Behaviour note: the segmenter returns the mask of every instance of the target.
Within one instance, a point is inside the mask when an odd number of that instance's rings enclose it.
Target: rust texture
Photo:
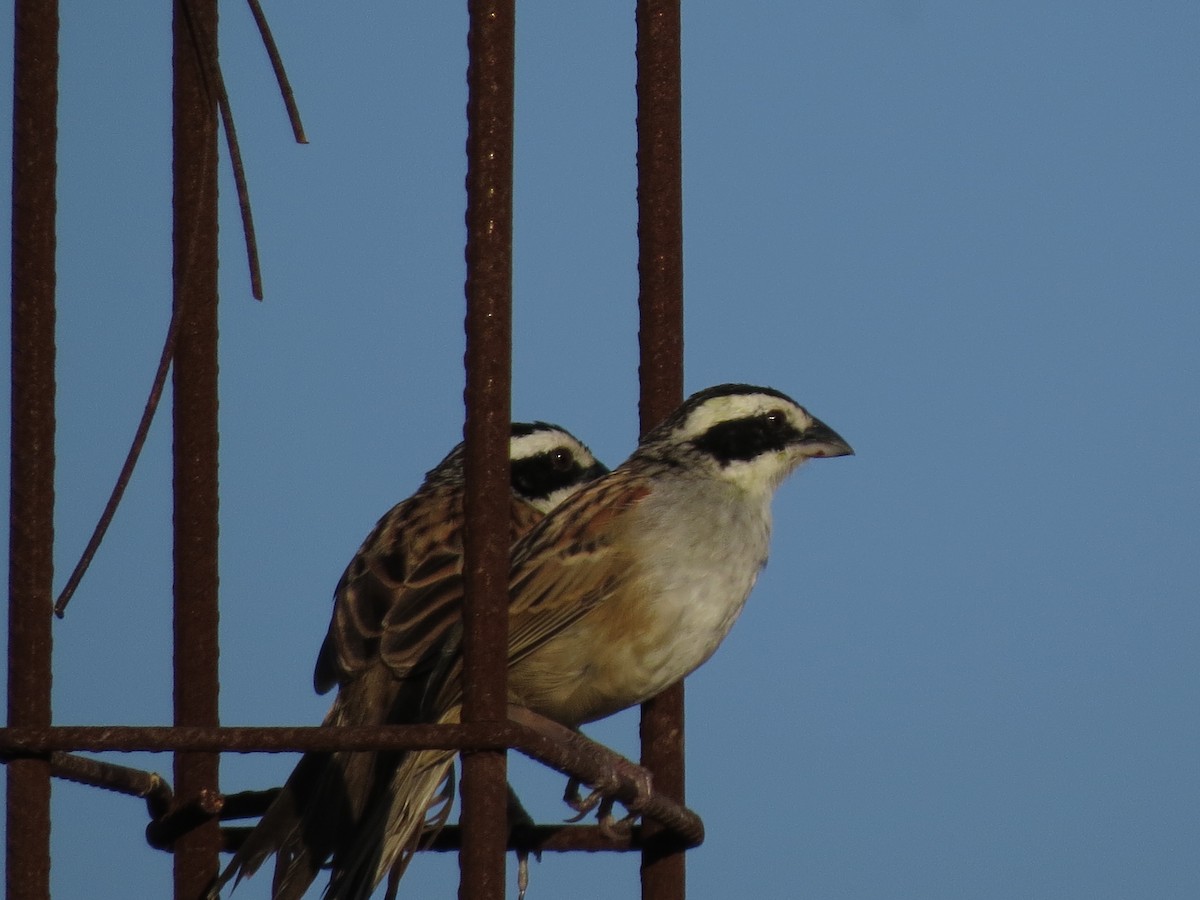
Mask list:
[[[634,766],[615,752],[586,738],[581,734],[522,708],[510,707],[508,715],[525,729],[514,736],[513,746],[528,756],[591,785],[604,786],[605,792],[669,831],[675,844],[683,849],[700,844],[704,838],[703,826],[699,817],[653,785],[650,795],[641,797],[637,779],[630,776]]]
[[[524,849],[533,853],[552,852],[635,852],[643,849],[642,828],[635,825],[627,835],[610,836],[594,825],[537,825],[515,830],[508,843],[508,850]],[[461,827],[449,824],[441,830],[430,845],[423,847],[422,851],[445,852],[459,852],[463,846]],[[228,827],[222,829],[224,852],[235,852],[251,831],[250,827]]]
[[[464,568],[464,721],[503,721],[506,709],[509,476],[508,454],[511,378],[512,194],[515,12],[513,0],[473,0],[469,3],[467,140],[466,421]],[[466,900],[504,897],[507,836],[506,754],[502,749],[468,752],[463,755],[462,848],[459,896]]]
[[[0,755],[16,756],[63,750],[91,752],[163,752],[178,750],[194,753],[207,753],[219,750],[234,752],[296,752],[344,750],[407,750],[425,748],[454,749],[464,747],[475,749],[497,749],[503,747],[510,734],[507,723],[481,723],[473,725],[422,725],[388,726],[223,727],[209,726],[174,727],[152,726],[59,726],[43,728],[0,728]]]
[[[683,323],[680,0],[637,0],[637,127],[640,348],[640,422],[643,433],[665,418],[683,399],[682,337]],[[682,804],[684,800],[684,689],[681,683],[643,705],[641,718],[642,764],[653,773],[655,789]],[[645,900],[681,900],[685,895],[685,844],[651,820],[645,827],[645,847],[642,858],[642,895]]]
[[[221,850],[222,840],[218,820],[224,808],[225,798],[214,790],[204,789],[191,798],[173,804],[165,814],[152,820],[146,829],[146,838],[149,845],[157,849],[174,851],[199,830],[213,830],[217,832],[218,850]],[[176,870],[180,866],[178,852],[176,858]],[[207,882],[200,887],[202,891]]]
[[[173,23],[173,206],[174,303],[179,322],[173,372],[174,551],[174,722],[181,726],[213,726],[218,725],[217,488],[217,100],[205,74],[214,68],[215,43],[198,37],[217,34],[216,0],[176,0]],[[177,900],[195,900],[217,874],[220,834],[216,819],[206,820],[177,840],[174,861],[174,890]],[[174,772],[176,795],[185,806],[218,789],[218,753],[184,751],[175,755]]]
[[[634,826],[627,835],[609,835],[597,826],[573,825],[539,825],[521,829],[509,842],[509,850],[527,849],[534,853],[551,852],[626,852],[642,850],[642,827]],[[461,847],[461,830],[454,826],[446,826],[427,850],[441,852],[457,850]]]
[[[11,725],[45,727],[51,722],[51,629],[55,413],[55,302],[57,99],[59,16],[56,0],[17,0],[14,9],[14,50],[11,315],[12,336],[8,656],[8,721]],[[50,764],[45,758],[13,760],[7,770],[5,894],[11,900],[42,900],[49,897],[50,851]]]
[[[171,789],[167,782],[158,774],[63,752],[51,752],[49,759],[53,776],[77,783],[144,798],[151,817],[156,818],[166,813],[173,798]]]
[[[236,819],[262,814],[276,792],[254,791],[222,796],[207,790],[168,807],[172,792],[159,775],[59,752],[64,749],[103,751],[229,750],[236,752],[277,752],[297,750],[376,749],[403,750],[425,748],[494,750],[510,746],[538,761],[589,784],[606,785],[606,792],[624,803],[635,804],[642,814],[672,830],[684,846],[695,846],[703,840],[703,825],[695,814],[660,793],[640,796],[634,765],[615,752],[579,734],[520,707],[507,706],[508,721],[453,725],[441,725],[283,728],[231,727],[73,726],[0,729],[0,753],[10,757],[49,751],[56,776],[146,798],[154,824],[148,834],[154,846],[169,847],[179,835],[206,818]],[[641,843],[593,845],[595,838],[589,836],[587,849],[632,849]],[[567,849],[567,838],[555,838],[555,849]]]

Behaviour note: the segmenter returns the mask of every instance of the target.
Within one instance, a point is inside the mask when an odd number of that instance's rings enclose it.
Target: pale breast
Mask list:
[[[769,510],[762,504],[748,503],[745,494],[708,492],[717,496],[686,498],[686,503],[648,502],[639,509],[633,534],[638,539],[637,559],[614,593],[510,670],[510,690],[514,700],[559,721],[580,725],[646,700],[689,674],[712,655],[739,615],[765,558],[770,527]],[[675,514],[678,509],[689,510],[689,516]]]

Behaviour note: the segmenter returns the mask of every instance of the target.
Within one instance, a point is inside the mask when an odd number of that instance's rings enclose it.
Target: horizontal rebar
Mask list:
[[[339,750],[498,749],[511,748],[587,784],[600,786],[604,793],[664,826],[691,847],[703,842],[703,823],[694,812],[666,797],[645,790],[646,773],[623,756],[571,730],[519,707],[508,707],[511,721],[442,725],[263,727],[71,726],[0,728],[0,757],[9,758],[50,753],[58,776],[144,797],[152,790],[168,798],[171,790],[156,774],[62,753],[66,750],[134,752],[200,751],[259,752],[327,752]],[[202,798],[178,798],[172,818],[184,817],[189,822],[222,813],[232,819],[226,798],[215,795]],[[272,791],[235,794],[237,817],[254,815],[256,807],[267,808]],[[159,826],[156,843],[170,843]]]
[[[508,841],[508,850],[528,850],[535,853],[584,851],[589,852],[626,852],[640,850],[642,846],[642,828],[634,825],[626,834],[614,834],[594,825],[565,825],[536,825],[515,831]],[[461,829],[457,826],[446,826],[425,850],[436,852],[447,852],[459,849],[462,841]]]
[[[173,798],[171,787],[163,777],[156,773],[119,765],[63,752],[51,752],[49,758],[52,776],[84,785],[97,787],[146,799],[148,809],[152,818],[163,815],[168,809]]]
[[[113,751],[118,752],[223,751],[242,753],[261,752],[296,752],[349,750],[494,749],[506,747],[508,725],[484,723],[476,725],[455,725],[255,727],[227,726],[69,726],[0,728],[0,756],[32,755],[61,750],[97,752]]]
[[[634,825],[626,835],[606,832],[597,825],[534,825],[515,833],[508,839],[507,850],[528,850],[535,853],[550,852],[629,852],[643,849],[642,828]],[[430,852],[451,852],[459,850],[462,844],[461,826],[449,824],[441,830],[431,844],[419,849]],[[235,852],[253,829],[249,826],[222,827],[222,852]]]
[[[564,825],[535,825],[514,833],[508,840],[508,850],[528,850],[535,853],[550,852],[627,852],[643,849],[642,828],[636,825],[623,835],[607,832],[595,825]],[[449,825],[443,828],[430,845],[420,848],[429,852],[451,852],[459,850],[462,844],[461,826]],[[253,829],[249,826],[222,827],[222,851],[235,852]]]

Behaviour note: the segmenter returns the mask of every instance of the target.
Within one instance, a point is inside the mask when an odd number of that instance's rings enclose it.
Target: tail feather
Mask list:
[[[350,851],[342,857],[335,856],[332,877],[323,900],[366,900],[378,884],[390,873],[392,884],[398,880],[416,852],[435,838],[447,821],[454,799],[454,761],[457,751],[429,750],[408,753],[396,768],[388,790],[380,792],[364,820]],[[459,722],[459,708],[455,707],[437,719],[439,724]]]
[[[257,871],[270,855],[276,855],[272,900],[299,900],[331,857],[336,859],[355,846],[378,789],[388,785],[397,760],[397,754],[339,751],[304,755],[277,797],[206,896],[215,900],[224,886],[232,880],[234,886]],[[413,687],[393,679],[382,666],[342,688],[323,724],[329,726],[378,724],[387,721],[412,721],[414,713]]]
[[[278,854],[281,860],[287,855],[290,859],[289,869],[298,873],[309,855],[304,851],[301,841],[301,813],[311,795],[320,793],[320,786],[327,776],[330,763],[329,754],[305,754],[276,798],[255,828],[250,833],[207,895],[208,900],[216,900],[222,888],[232,879],[234,888],[244,878],[252,876],[272,854]],[[285,896],[279,893],[280,868],[277,864],[273,897],[278,900]],[[320,860],[311,866],[313,873],[308,882],[315,877]]]

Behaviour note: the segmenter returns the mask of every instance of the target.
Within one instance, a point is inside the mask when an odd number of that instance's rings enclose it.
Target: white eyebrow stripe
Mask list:
[[[811,424],[811,419],[802,408],[776,396],[759,393],[726,395],[710,399],[691,412],[681,430],[681,437],[687,439],[698,437],[717,424],[764,414],[772,410],[784,410],[795,425],[801,429]]]
[[[564,446],[568,446],[579,457],[586,462],[588,456],[582,452],[583,448],[569,434],[557,429],[537,430],[532,433],[510,438],[510,459],[515,460],[528,459]]]

